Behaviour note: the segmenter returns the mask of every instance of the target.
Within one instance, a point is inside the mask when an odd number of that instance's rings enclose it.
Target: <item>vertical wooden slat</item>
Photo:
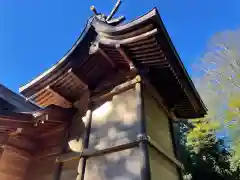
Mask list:
[[[146,120],[144,116],[144,101],[143,97],[141,77],[138,75],[136,78],[136,83],[135,87],[136,91],[137,111],[136,109],[137,116],[137,120],[141,121],[140,122],[140,136],[143,138],[147,137],[146,126]],[[149,180],[151,179],[150,170],[149,158],[148,149],[148,144],[147,139],[145,140],[140,141],[139,145],[141,157],[140,156],[141,160],[141,180]]]

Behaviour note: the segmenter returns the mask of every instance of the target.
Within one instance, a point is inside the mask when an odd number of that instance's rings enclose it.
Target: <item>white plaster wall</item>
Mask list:
[[[89,158],[87,161],[85,180],[140,180],[140,153],[139,148],[132,148],[134,149],[130,149],[122,151],[116,152],[102,156]]]
[[[114,96],[112,100],[105,103],[100,107],[93,112],[91,133],[90,136],[90,142],[89,147],[91,148],[100,149],[114,146],[130,142],[135,141],[138,133],[139,133],[139,122],[136,118],[136,96],[135,89],[132,89],[118,95]]]
[[[89,147],[96,149],[102,149],[111,147],[130,142],[135,141],[139,132],[139,122],[136,118],[136,96],[135,89],[132,89],[120,94],[113,97],[112,101],[107,102],[93,112],[91,133],[90,136],[90,142]],[[140,153],[138,148],[130,149],[118,152],[111,153],[104,156],[94,157],[88,159],[86,169],[85,180],[136,180],[140,179]]]

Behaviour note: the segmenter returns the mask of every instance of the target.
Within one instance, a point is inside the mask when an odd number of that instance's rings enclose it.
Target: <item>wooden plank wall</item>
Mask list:
[[[34,160],[30,163],[28,171],[28,175],[26,178],[26,180],[52,180],[53,178],[53,174],[55,167],[55,161],[56,157],[52,157],[52,158],[43,159],[39,160]],[[62,171],[60,180],[76,180],[77,175],[77,171],[78,161],[67,161],[69,162],[65,162],[63,166],[63,170]]]
[[[174,153],[173,148],[171,136],[168,122],[168,118],[167,116],[157,102],[145,88],[144,90],[144,100],[145,114],[147,122],[147,130],[148,134],[152,140],[154,140],[164,151],[168,153],[169,156],[174,157]],[[149,146],[150,165],[151,171],[151,177],[153,180],[158,179],[161,177],[161,179],[174,180],[175,180],[179,179],[177,170],[176,165],[171,162],[153,148]]]

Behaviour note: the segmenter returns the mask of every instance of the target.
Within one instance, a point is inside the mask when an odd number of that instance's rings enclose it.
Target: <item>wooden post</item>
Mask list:
[[[136,83],[135,90],[136,88],[137,113],[137,118],[140,122],[140,131],[139,138],[143,140],[139,142],[140,153],[141,157],[141,180],[149,180],[151,179],[150,170],[149,158],[148,149],[148,142],[146,128],[146,120],[144,116],[144,105],[142,88],[142,84],[141,77],[138,75],[136,78]]]
[[[89,102],[89,108],[86,114],[86,129],[84,137],[83,148],[88,148],[89,144],[89,139],[91,131],[92,115],[92,104],[93,103]],[[80,159],[79,164],[81,163],[81,171],[79,177],[80,175],[80,180],[84,180],[85,171],[86,167],[86,162],[87,158],[86,157],[82,157],[82,159]]]

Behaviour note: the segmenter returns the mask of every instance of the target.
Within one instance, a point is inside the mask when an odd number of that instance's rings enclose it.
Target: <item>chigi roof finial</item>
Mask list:
[[[107,24],[115,26],[119,24],[125,20],[125,17],[124,16],[120,16],[116,18],[113,18],[113,17],[117,11],[120,6],[122,2],[121,0],[118,0],[112,10],[108,16],[106,16],[106,15],[102,13],[98,13],[95,7],[93,6],[90,7],[91,10],[98,19],[107,23]]]

